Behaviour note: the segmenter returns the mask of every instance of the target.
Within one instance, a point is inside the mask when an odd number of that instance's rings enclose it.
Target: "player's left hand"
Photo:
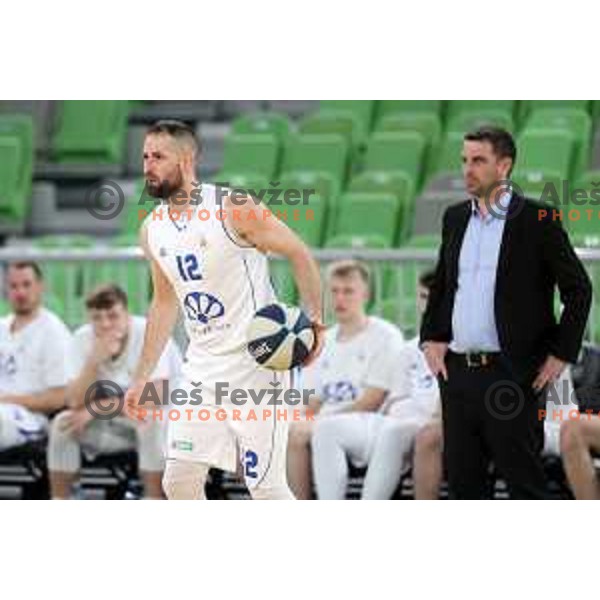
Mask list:
[[[549,383],[556,381],[568,363],[551,355],[548,356],[540,369],[537,376],[532,385],[533,388],[537,391],[541,390]]]
[[[324,346],[326,326],[319,322],[313,321],[312,325],[315,338],[314,344],[312,349],[302,365],[302,367],[306,367],[313,363],[318,357],[322,351]]]

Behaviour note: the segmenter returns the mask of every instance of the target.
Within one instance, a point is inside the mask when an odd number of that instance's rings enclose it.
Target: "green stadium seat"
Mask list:
[[[585,191],[585,196],[578,194],[578,198],[583,198],[576,203],[573,201],[560,207],[563,211],[563,221],[573,240],[581,247],[600,247],[600,171],[588,171],[576,181],[570,190],[572,195],[575,189]],[[591,213],[586,212],[591,210]]]
[[[231,132],[238,135],[253,134],[263,134],[267,133],[276,137],[280,144],[284,144],[290,131],[290,123],[287,116],[280,113],[266,111],[262,112],[250,113],[241,116],[233,121]]]
[[[62,109],[59,116],[58,127],[52,141],[52,154],[55,160],[60,163],[91,163],[118,164],[123,162],[126,144],[128,112],[129,106],[128,101],[114,101],[110,100],[90,101],[69,100],[62,102]]]
[[[272,285],[276,293],[278,300],[289,305],[297,305],[298,293],[290,264],[287,260],[279,259],[270,259],[269,264],[270,276]]]
[[[558,176],[564,178],[569,178],[573,167],[574,135],[562,129],[552,130],[548,129],[528,128],[520,135],[518,143],[518,151],[517,166],[520,171],[538,171],[545,176]]]
[[[304,118],[300,123],[298,129],[299,133],[304,134],[315,134],[319,135],[326,134],[338,134],[344,137],[348,144],[354,149],[363,143],[365,138],[365,134],[356,116],[351,111],[339,111],[329,110],[311,114]]]
[[[361,137],[364,138],[371,130],[376,103],[372,100],[322,100],[320,103],[320,112],[335,111],[335,112],[344,111],[352,114],[356,119]]]
[[[341,196],[337,209],[333,217],[333,222],[327,245],[330,246],[331,239],[340,236],[354,236],[358,237],[375,236],[382,239],[389,246],[394,246],[399,231],[401,231],[401,208],[399,198],[392,194],[357,192],[347,192]]]
[[[397,197],[400,203],[400,220],[403,225],[402,229],[399,233],[399,241],[404,240],[408,234],[413,219],[414,207],[414,198],[413,181],[405,172],[399,171],[366,171],[353,177],[348,186],[348,191],[354,192],[381,193],[392,194]]]
[[[550,108],[569,109],[573,108],[576,109],[581,109],[589,112],[591,100],[528,100],[522,102],[525,108],[526,115],[538,110]]]
[[[413,113],[408,112],[404,113],[393,113],[380,119],[377,124],[376,131],[398,132],[409,131],[414,131],[423,135],[425,139],[426,145],[425,155],[423,159],[423,171],[428,172],[431,166],[431,162],[438,151],[441,140],[441,121],[438,114],[426,112],[419,112]]]
[[[535,169],[529,170],[516,168],[511,176],[511,180],[516,184],[524,196],[543,202],[553,207],[560,208],[564,200],[563,189],[563,180],[561,176],[550,171]]]
[[[233,190],[246,191],[259,197],[262,193],[264,198],[268,197],[267,191],[271,186],[269,181],[259,175],[238,173],[230,174],[221,172],[212,178],[215,184],[223,185]]]
[[[328,173],[311,171],[290,171],[281,174],[281,186],[285,189],[296,189],[303,197],[307,197],[309,201],[314,195],[318,195],[324,200],[328,207],[334,206],[337,201],[340,191],[340,183],[334,176]]]
[[[318,173],[330,174],[340,186],[344,184],[348,173],[349,149],[349,144],[343,136],[336,134],[319,135],[311,134],[299,134],[292,137],[285,151],[283,172],[288,173],[300,171]]]
[[[469,113],[473,114],[500,113],[507,115],[511,122],[515,115],[516,103],[514,100],[453,100],[448,102],[447,109],[447,113],[448,119],[454,119],[456,115]]]
[[[303,239],[306,244],[312,247],[318,247],[322,245],[323,239],[327,225],[327,204],[326,200],[313,193],[310,197],[306,205],[301,203],[296,206],[272,206],[271,209],[275,214]]]
[[[562,130],[566,131],[572,134],[575,140],[574,159],[574,171],[575,175],[583,172],[589,163],[591,147],[592,129],[592,121],[589,115],[585,110],[574,108],[568,108],[564,109],[556,108],[549,108],[547,109],[540,109],[533,111],[527,121],[527,128]]]
[[[86,263],[79,261],[53,261],[41,261],[49,306],[53,303],[56,308],[56,312],[72,327],[80,325],[85,321],[86,315],[83,293],[83,282]],[[46,236],[38,238],[34,238],[33,243],[38,249],[59,250],[79,250],[92,248],[94,242],[92,238],[85,236]],[[91,263],[92,270],[96,263]]]
[[[450,132],[445,137],[441,145],[440,151],[437,158],[435,172],[438,173],[461,173],[462,169],[463,134],[456,132]]]
[[[424,155],[425,155],[426,141],[422,134],[415,132],[376,132],[371,136],[364,159],[364,170],[372,170],[403,171],[412,179],[416,189],[420,185]]]
[[[512,113],[505,111],[490,109],[482,110],[478,112],[457,112],[448,119],[447,131],[458,133],[463,135],[473,129],[486,125],[491,125],[505,129],[512,132],[514,129]]]
[[[18,178],[19,168],[22,161],[22,148],[20,142],[17,138],[8,137],[4,137],[0,139],[0,218],[11,220],[17,220],[19,217],[19,205],[21,200],[18,196]]]
[[[421,234],[423,235],[418,235],[411,238],[405,243],[403,247],[407,248],[420,249],[433,249],[437,250],[441,243],[441,239],[440,235],[436,234]]]
[[[394,113],[404,113],[425,112],[440,115],[442,111],[442,105],[443,101],[439,100],[379,100],[377,110],[377,120]]]
[[[34,134],[32,117],[28,115],[7,115],[0,115],[0,143],[2,143],[0,162],[0,217],[15,222],[23,222],[27,214],[32,190],[32,177],[34,156],[33,143]],[[16,145],[9,140],[17,140]]]
[[[247,134],[241,135],[231,134],[225,139],[223,173],[231,173],[242,174],[254,177],[261,177],[268,180],[276,176],[279,168],[280,152],[280,145],[273,134]]]

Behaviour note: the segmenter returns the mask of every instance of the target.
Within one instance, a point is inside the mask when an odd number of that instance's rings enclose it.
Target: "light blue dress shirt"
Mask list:
[[[496,277],[500,248],[506,219],[498,218],[489,213],[484,217],[479,210],[477,201],[473,200],[469,222],[462,243],[459,260],[458,285],[455,296],[452,318],[453,339],[449,346],[453,351],[462,353],[473,351],[500,351],[500,346],[495,318],[494,305]],[[500,199],[500,207],[506,211],[512,199],[512,194],[506,193]]]

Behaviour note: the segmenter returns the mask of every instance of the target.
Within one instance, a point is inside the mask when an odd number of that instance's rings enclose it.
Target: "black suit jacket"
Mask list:
[[[546,207],[540,203],[515,195],[510,204],[501,242],[496,279],[494,309],[501,349],[508,357],[521,375],[530,377],[549,353],[569,363],[576,362],[584,333],[591,304],[592,288],[590,280],[559,221],[552,221],[551,210],[545,217],[540,211]],[[452,338],[452,316],[455,294],[458,284],[459,258],[463,239],[472,211],[471,199],[449,207],[444,213],[442,238],[435,278],[421,326],[420,342],[428,340],[450,342]],[[554,299],[555,285],[559,288],[561,300],[564,306],[559,324],[554,317]]]

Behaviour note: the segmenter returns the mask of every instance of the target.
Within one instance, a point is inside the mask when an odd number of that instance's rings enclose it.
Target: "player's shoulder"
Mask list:
[[[53,334],[65,335],[70,337],[73,335],[71,331],[64,321],[54,312],[46,308],[42,308],[39,315],[39,321],[41,325],[48,333]]]
[[[393,323],[377,316],[370,316],[369,319],[368,330],[371,336],[376,337],[380,337],[386,340],[402,342],[404,341],[404,336],[400,329]]]
[[[130,315],[130,331],[135,335],[139,335],[143,336],[145,331],[147,321],[145,317],[140,315]]]

